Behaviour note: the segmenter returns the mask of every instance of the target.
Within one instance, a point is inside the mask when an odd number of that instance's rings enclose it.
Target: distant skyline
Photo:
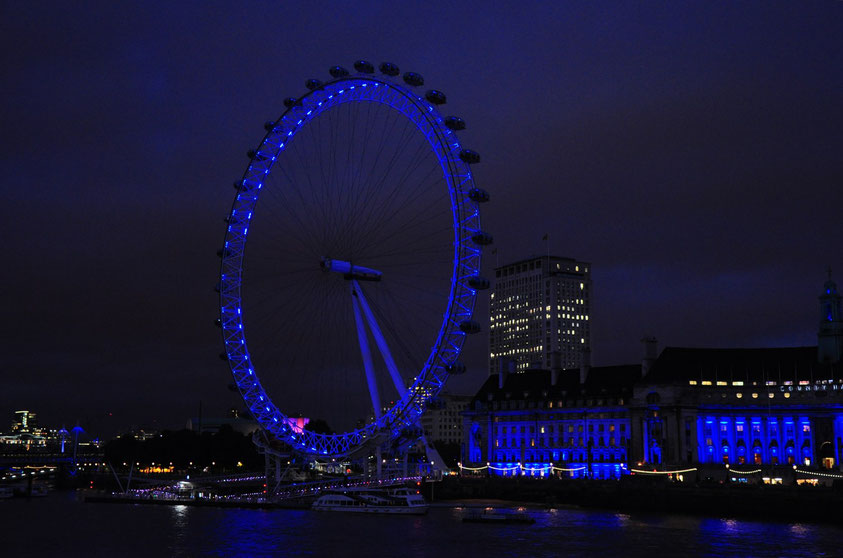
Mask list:
[[[841,196],[843,181],[843,52],[840,48],[843,2],[716,2],[639,5],[619,2],[594,4],[427,3],[415,6],[371,2],[295,5],[213,5],[8,5],[0,22],[2,49],[2,167],[4,256],[0,419],[18,409],[33,410],[44,424],[76,424],[107,434],[133,425],[179,427],[202,406],[209,417],[241,404],[220,354],[215,285],[225,217],[234,194],[231,184],[246,167],[245,152],[261,140],[264,122],[283,112],[283,98],[302,94],[307,78],[328,79],[328,67],[364,58],[421,73],[428,85],[448,94],[447,112],[466,119],[461,141],[483,156],[474,177],[493,197],[483,208],[484,227],[494,234],[496,255],[486,250],[484,269],[545,252],[591,262],[593,286],[592,357],[595,366],[639,362],[643,335],[655,335],[662,347],[766,347],[816,344],[817,300],[829,265],[838,284],[843,283]],[[470,339],[464,356],[470,371],[445,389],[471,394],[487,376],[488,339],[485,333]],[[487,303],[482,303],[475,319],[488,326]]]

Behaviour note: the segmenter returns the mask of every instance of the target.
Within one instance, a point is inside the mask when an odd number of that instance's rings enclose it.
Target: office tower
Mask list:
[[[589,365],[591,348],[590,335],[591,294],[590,263],[554,256],[541,256],[519,261],[496,268],[490,306],[490,374],[497,374],[503,362],[514,362],[515,371],[520,372],[532,368],[578,368],[584,362]]]

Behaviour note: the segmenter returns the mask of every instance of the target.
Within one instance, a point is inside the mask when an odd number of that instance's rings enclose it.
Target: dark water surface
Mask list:
[[[249,510],[114,504],[85,504],[69,493],[55,493],[43,498],[0,500],[0,556],[273,556],[380,557],[521,556],[525,557],[584,556],[668,557],[673,556],[773,556],[790,557],[843,556],[843,528],[831,525],[773,523],[675,516],[632,515],[570,509],[527,511],[537,522],[532,525],[496,525],[461,523],[465,509],[433,508],[423,517],[372,516],[290,510]]]

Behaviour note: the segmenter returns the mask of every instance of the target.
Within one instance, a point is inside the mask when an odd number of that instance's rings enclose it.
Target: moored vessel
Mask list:
[[[463,523],[478,523],[501,524],[531,524],[535,523],[535,519],[522,512],[515,513],[509,512],[494,512],[489,510],[485,510],[481,513],[473,513],[462,518]]]
[[[417,490],[404,487],[399,488],[379,489],[348,489],[326,493],[319,497],[312,505],[312,509],[318,511],[332,511],[362,513],[398,514],[422,515],[428,512],[428,504]]]

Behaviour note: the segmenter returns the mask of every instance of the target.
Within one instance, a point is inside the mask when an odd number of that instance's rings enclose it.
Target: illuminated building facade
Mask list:
[[[714,470],[747,471],[772,478],[798,474],[797,482],[818,478],[843,478],[843,365],[839,348],[843,346],[843,320],[836,285],[829,279],[820,298],[819,346],[755,349],[665,348],[657,358],[655,338],[644,338],[645,352],[641,365],[573,370],[534,370],[521,374],[503,374],[490,377],[472,401],[464,416],[463,463],[470,467],[490,466],[496,474],[560,474],[611,478],[637,467],[677,470],[690,467],[703,473]]]
[[[26,410],[19,410],[14,412],[14,416],[9,434],[0,434],[0,452],[41,451],[49,451],[59,449],[63,452],[64,444],[68,437],[68,433],[63,428],[59,430],[42,427],[38,425],[36,413]]]
[[[467,407],[472,396],[457,395],[441,392],[438,396],[429,402],[421,419],[421,425],[429,441],[436,443],[458,444],[462,442],[463,434],[463,427],[461,414]]]
[[[26,410],[20,410],[14,412],[14,418],[11,429],[12,433],[34,433],[37,429],[36,413]]]
[[[645,357],[642,381],[636,384],[632,405],[634,409],[631,419],[635,444],[632,459],[650,464],[673,463],[779,465],[813,466],[839,470],[843,449],[843,367],[840,349],[843,345],[843,319],[836,285],[829,277],[820,296],[820,315],[817,346],[757,349],[702,349],[666,348],[651,365]]]
[[[490,465],[495,474],[512,475],[525,471],[534,476],[562,473],[568,477],[618,478],[627,472],[628,454],[631,441],[629,401],[633,393],[633,385],[640,377],[641,366],[637,365],[590,368],[586,364],[578,370],[528,370],[522,373],[497,375],[488,378],[464,413],[464,441],[463,462],[467,465]]]
[[[591,284],[590,263],[554,256],[546,256],[527,259],[496,268],[494,285],[490,297],[490,375],[498,374],[504,362],[514,361],[516,371],[521,372],[530,368],[547,369],[556,364],[551,362],[554,352],[561,356],[560,365],[564,368],[577,368],[584,359],[588,365],[591,346],[589,320],[591,312]]]
[[[673,463],[780,465],[817,466],[838,469],[843,448],[843,368],[840,363],[822,363],[817,360],[818,347],[764,349],[700,349],[666,348],[654,364],[651,372],[635,389],[632,418],[633,438],[639,440],[632,455],[634,460],[652,464]]]

